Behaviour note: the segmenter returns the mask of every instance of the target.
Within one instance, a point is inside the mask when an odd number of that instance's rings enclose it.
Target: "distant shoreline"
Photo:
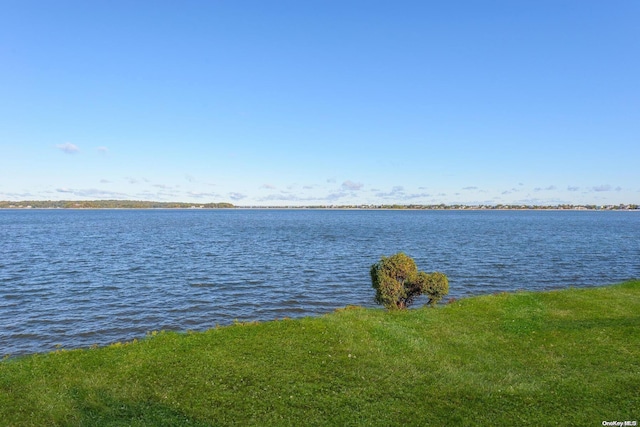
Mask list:
[[[491,210],[510,210],[597,211],[605,210],[628,211],[640,211],[640,205],[636,204],[602,205],[591,204],[575,205],[570,204],[554,205],[464,205],[460,204],[416,205],[385,204],[377,205],[368,204],[348,205],[270,206],[236,206],[230,203],[223,202],[209,203],[163,202],[123,200],[108,200],[74,201],[65,200],[61,201],[0,201],[0,209],[75,209],[79,210],[96,209],[179,209],[183,210],[204,209],[283,210],[430,210],[470,210],[474,211]]]

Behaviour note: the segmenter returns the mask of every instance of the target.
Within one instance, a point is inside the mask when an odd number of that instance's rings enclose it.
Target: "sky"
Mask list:
[[[388,204],[640,204],[640,1],[634,0],[402,1],[299,0],[69,1],[0,0],[0,200],[78,200],[117,199],[194,202],[228,202],[241,206]]]

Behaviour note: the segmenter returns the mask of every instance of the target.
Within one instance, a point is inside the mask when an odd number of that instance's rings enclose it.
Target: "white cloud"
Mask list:
[[[556,198],[552,198],[544,199],[536,198],[530,197],[532,198],[525,198],[513,201],[508,203],[524,205],[554,205],[570,203],[566,200]]]
[[[302,198],[294,194],[282,192],[278,194],[271,194],[265,197],[258,199],[260,201],[283,201],[294,202],[292,201],[299,202],[307,202],[312,201],[318,199],[312,198]]]
[[[364,184],[355,182],[348,180],[344,182],[343,182],[341,187],[346,190],[355,191],[361,190]]]
[[[374,195],[379,198],[385,199],[389,199],[397,201],[406,201],[418,199],[422,199],[432,197],[432,195],[428,193],[406,193],[403,186],[393,186],[390,192],[376,192]]]
[[[403,198],[405,195],[404,191],[404,187],[400,186],[394,186],[390,192],[379,192],[375,194],[376,197],[385,198],[385,199],[392,198]]]
[[[74,144],[67,142],[65,143],[56,145],[56,149],[57,148],[67,154],[74,154],[80,151],[78,147]]]
[[[260,188],[264,189],[268,189],[273,190],[277,188],[274,185],[270,184],[263,184]]]
[[[552,185],[544,188],[538,187],[534,188],[534,191],[538,192],[541,191],[551,191],[556,189],[556,186]]]
[[[75,196],[89,198],[126,198],[129,197],[125,194],[116,192],[97,189],[90,188],[88,189],[79,189],[61,188],[57,188],[56,192],[68,194],[72,194]]]
[[[592,191],[599,192],[607,192],[612,190],[612,186],[608,184],[604,184],[606,185],[601,185],[592,187]]]
[[[103,154],[107,154],[109,150],[108,149],[108,148],[104,146],[101,146],[96,148],[97,151]]]
[[[188,191],[187,194],[192,197],[199,198],[216,198],[220,197],[217,193],[197,192]]]
[[[7,197],[10,199],[16,199],[14,198],[23,199],[30,199],[36,197],[33,193],[28,192],[18,193],[8,192],[6,193],[0,193],[3,197]]]
[[[504,190],[501,194],[503,195],[507,195],[520,192],[521,190],[517,188],[514,187],[508,190]],[[485,192],[486,194],[486,191]]]
[[[333,202],[342,198],[344,198],[348,196],[348,194],[344,193],[332,193],[323,198],[327,201]]]
[[[230,192],[232,193],[228,193],[229,197],[233,200],[241,200],[247,197],[246,195],[240,193],[234,192]]]

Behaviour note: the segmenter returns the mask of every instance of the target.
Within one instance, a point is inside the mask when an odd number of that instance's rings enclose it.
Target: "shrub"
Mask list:
[[[427,304],[433,306],[443,298],[448,292],[448,280],[445,274],[439,272],[429,273],[419,271],[413,259],[401,252],[389,257],[383,256],[377,263],[372,265],[370,271],[372,283],[372,287],[376,290],[375,301],[389,309],[405,309],[414,302],[415,298],[423,294],[429,298]]]
[[[427,303],[428,305],[433,306],[439,302],[444,296],[448,294],[449,289],[448,284],[448,279],[446,275],[440,272],[434,272],[429,274],[424,272],[418,272],[418,280],[423,294],[427,295],[429,299]]]

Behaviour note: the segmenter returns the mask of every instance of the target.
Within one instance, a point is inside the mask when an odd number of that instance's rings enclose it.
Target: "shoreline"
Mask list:
[[[308,425],[446,425],[455,423],[479,425],[509,425],[518,422],[533,425],[589,425],[604,419],[637,420],[639,340],[635,320],[640,301],[640,280],[587,289],[572,289],[544,292],[516,292],[458,300],[444,307],[391,311],[347,306],[322,316],[261,322],[240,322],[199,332],[151,331],[142,339],[83,349],[64,349],[3,360],[0,364],[4,392],[0,418],[9,425],[298,425],[303,418]],[[596,301],[608,302],[606,317]]]
[[[180,202],[147,202],[125,201],[30,201],[14,202],[0,201],[0,210],[282,210],[371,211],[417,211],[421,210],[430,211],[640,211],[640,205],[632,204],[608,205],[595,205],[591,204],[583,205],[320,205],[298,206],[237,206],[227,203],[192,204]]]

